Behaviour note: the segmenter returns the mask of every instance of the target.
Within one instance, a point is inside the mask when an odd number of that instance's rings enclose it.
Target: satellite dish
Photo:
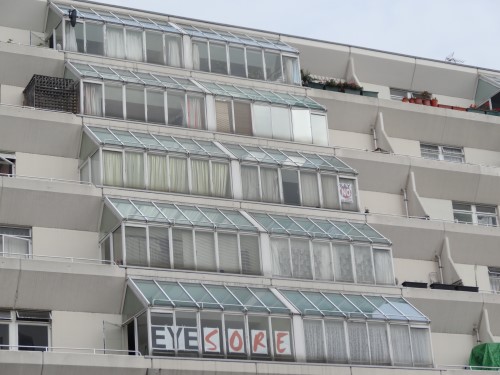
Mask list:
[[[445,58],[446,63],[447,62],[450,62],[456,64],[460,64],[464,63],[464,60],[459,59],[454,57],[454,52],[453,52]]]
[[[68,11],[70,12],[69,13],[70,23],[72,27],[75,27],[76,23],[77,16],[77,12],[76,9],[72,9]]]

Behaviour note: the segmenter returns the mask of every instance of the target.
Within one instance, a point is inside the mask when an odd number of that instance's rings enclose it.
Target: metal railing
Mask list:
[[[8,258],[40,260],[44,261],[59,260],[70,263],[88,264],[105,265],[118,265],[112,260],[107,260],[87,258],[71,257],[58,256],[44,255],[36,255],[30,254],[14,253],[0,252],[0,256]]]
[[[142,352],[135,350],[113,349],[90,348],[74,347],[55,347],[51,346],[19,345],[0,345],[0,350],[10,350],[33,351],[49,352],[64,353],[75,353],[102,355],[131,355],[142,356]]]

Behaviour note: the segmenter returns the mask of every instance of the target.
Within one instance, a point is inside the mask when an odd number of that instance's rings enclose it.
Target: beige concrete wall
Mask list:
[[[464,264],[459,264],[455,263],[455,267],[464,285],[469,286],[477,286],[476,277],[476,270],[474,265]],[[453,250],[451,249],[452,252],[451,255],[453,258]]]
[[[474,101],[472,100],[454,97],[436,94],[432,95],[438,99],[438,103],[445,105],[457,106],[464,107],[468,108],[470,105],[474,103]]]
[[[360,149],[373,150],[373,136],[370,134],[366,134],[351,132],[336,130],[330,130],[330,144],[334,146],[341,147]]]
[[[383,99],[390,99],[390,90],[388,86],[385,86],[373,84],[365,82],[361,82],[361,85],[365,91],[373,91],[378,92],[378,98]]]
[[[445,200],[429,198],[420,197],[423,206],[426,212],[430,217],[432,219],[437,219],[441,220],[454,221],[453,214],[452,202],[448,200]]]
[[[498,152],[473,148],[464,148],[464,152],[465,160],[467,163],[483,165],[494,166],[500,166],[500,152]]]
[[[64,158],[44,155],[16,152],[16,172],[18,176],[24,176],[50,178],[66,180],[79,181],[78,163],[78,159]]]
[[[477,285],[479,288],[479,290],[487,291],[491,291],[491,284],[489,278],[488,267],[486,266],[476,265],[476,273]]]
[[[27,30],[25,30],[0,26],[0,42],[7,42],[18,43],[28,45],[30,44],[30,32]]]
[[[365,208],[369,209],[370,213],[380,213],[394,215],[405,215],[403,200],[402,196],[396,194],[392,194],[368,191],[360,191],[361,203],[360,209],[361,208],[363,212]]]
[[[423,282],[428,283],[430,282],[430,274],[434,274],[434,278],[438,271],[438,267],[437,262],[431,261],[413,260],[409,259],[397,258],[393,259],[395,275],[398,280],[398,285],[405,281]]]
[[[103,335],[103,321],[116,325],[120,325],[122,319],[121,315],[86,313],[61,311],[52,311],[52,344],[54,347],[69,348],[90,348],[103,349],[104,344]],[[111,329],[107,329],[109,341],[113,333],[116,338],[116,329],[114,333]],[[110,328],[116,326],[105,324]]]
[[[434,354],[435,364],[440,365],[467,365],[471,350],[477,344],[473,335],[437,333],[433,332],[431,336]]]
[[[392,146],[394,150],[393,150],[395,154],[404,155],[414,156],[419,157],[421,156],[420,147],[420,142],[412,140],[397,138],[389,137]]]
[[[98,232],[90,232],[49,228],[33,227],[33,254],[37,255],[54,256],[93,259],[101,259],[98,243]]]
[[[23,105],[24,98],[23,93],[24,88],[22,87],[6,85],[2,84],[0,87],[0,103],[2,104],[19,105]]]

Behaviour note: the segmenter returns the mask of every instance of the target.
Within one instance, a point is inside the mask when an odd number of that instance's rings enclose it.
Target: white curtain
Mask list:
[[[259,186],[258,175],[258,167],[254,166],[249,166],[241,165],[242,186],[243,190],[243,199],[256,201],[260,200]]]
[[[204,99],[201,97],[191,96],[187,96],[187,125],[189,128],[200,129],[204,129]]]
[[[78,47],[76,37],[76,33],[75,28],[71,26],[70,22],[66,22],[65,25],[65,32],[66,30],[65,37],[65,49],[68,51],[74,52],[78,52]]]
[[[192,191],[193,194],[204,195],[210,195],[210,181],[209,164],[208,160],[202,160],[192,159],[191,162]]]
[[[106,56],[111,57],[123,59],[125,58],[125,53],[124,38],[123,29],[119,28],[107,27],[106,36]]]
[[[374,249],[373,252],[374,262],[375,268],[376,284],[383,284],[394,285],[394,278],[392,268],[392,262],[391,255],[389,250],[378,249]]]
[[[432,366],[432,354],[430,348],[430,335],[428,329],[420,328],[413,328],[413,326],[410,330],[411,334],[411,340],[413,352],[414,366]]]
[[[150,154],[148,155],[149,177],[149,189],[159,191],[168,191],[167,161],[166,156]]]
[[[175,67],[181,67],[181,55],[180,42],[180,38],[174,37],[169,37],[165,36],[167,52],[167,65]],[[197,70],[199,70],[199,51],[197,54],[198,67]],[[193,46],[193,57],[194,55],[194,44]]]
[[[293,276],[297,278],[312,279],[311,259],[309,245],[309,241],[307,240],[291,239],[292,272]]]
[[[143,61],[143,36],[141,31],[126,30],[126,34],[127,46],[126,51],[127,59],[137,61]]]
[[[193,43],[192,46],[193,67],[194,70],[200,70],[200,55],[199,46],[195,43]]]
[[[292,84],[299,84],[300,82],[300,74],[299,69],[298,62],[296,58],[288,57],[284,56],[283,58],[284,62],[284,67],[285,83]]]
[[[321,180],[323,200],[323,207],[325,208],[336,209],[340,208],[338,195],[337,178],[333,175],[321,174]]]
[[[387,365],[391,363],[387,331],[387,327],[385,323],[377,323],[369,322],[368,325],[371,356],[371,364],[382,365]]]
[[[412,356],[411,351],[410,340],[409,327],[405,325],[390,325],[391,335],[391,345],[393,353],[393,359],[394,365],[401,366],[412,366]]]
[[[102,99],[102,85],[98,84],[90,83],[84,83],[84,114],[96,116],[103,116]]]
[[[188,193],[187,163],[187,159],[183,159],[170,157],[169,160],[169,164],[170,174],[169,172],[170,180],[170,190],[173,192]]]
[[[329,243],[321,242],[313,242],[314,267],[315,271],[315,279],[320,280],[333,280],[333,273],[331,256]]]
[[[368,336],[366,327],[366,323],[360,323],[348,322],[347,326],[348,328],[349,347],[350,351],[351,363],[360,364],[369,364],[370,360],[368,342]]]
[[[314,362],[320,362],[324,360],[325,356],[322,321],[318,320],[307,320],[307,319],[303,321],[304,329],[305,340],[306,350],[306,357],[307,361]]]
[[[11,236],[5,235],[4,234],[3,239],[4,247],[2,251],[3,253],[12,254],[16,254],[29,255],[29,241],[30,240]],[[0,236],[0,245],[2,240],[2,236]]]
[[[103,151],[103,155],[104,175],[104,185],[117,186],[123,186],[123,160],[121,152]]]
[[[350,282],[354,281],[350,247],[349,245],[341,245],[335,244],[333,253],[334,257],[334,275],[336,281]]]
[[[229,164],[223,163],[212,162],[212,177],[213,191],[213,195],[219,197],[229,197],[230,193],[228,188],[229,184]]]
[[[126,171],[126,187],[138,189],[144,189],[145,185],[144,180],[144,167],[143,154],[137,153],[129,152],[125,153]]]
[[[279,203],[280,201],[279,192],[279,188],[278,173],[277,169],[265,168],[261,168],[260,171],[261,175],[262,193],[262,200],[265,202]]]
[[[354,254],[356,270],[356,277],[358,283],[366,283],[373,284],[374,282],[373,268],[372,264],[371,251],[370,247],[364,246],[354,246]]]
[[[290,253],[288,239],[284,238],[272,238],[271,241],[271,246],[273,262],[272,268],[273,270],[273,275],[279,276],[292,277],[292,272],[290,262]]]
[[[344,325],[343,321],[331,320],[324,320],[327,349],[327,358],[328,362],[337,363],[346,363],[348,360],[347,350],[347,346],[345,340],[345,336]]]
[[[302,198],[302,204],[306,206],[315,207],[320,208],[320,202],[318,188],[318,182],[316,173],[309,173],[301,172],[300,175],[301,186]]]

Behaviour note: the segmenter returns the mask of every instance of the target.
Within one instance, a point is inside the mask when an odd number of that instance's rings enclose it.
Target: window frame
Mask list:
[[[421,157],[426,159],[444,161],[458,163],[465,163],[465,156],[463,147],[444,145],[440,145],[425,143],[420,142]],[[423,150],[423,147],[437,147],[437,153],[429,151]],[[446,148],[455,149],[461,153],[451,154],[445,151]],[[461,161],[446,159],[450,155],[457,158],[461,158]],[[435,158],[429,156],[432,155],[438,156]]]
[[[9,257],[13,255],[22,256],[22,258],[32,258],[33,254],[33,235],[32,228],[27,228],[16,226],[1,225],[0,228],[6,228],[17,229],[28,230],[29,235],[12,235],[0,233],[0,251],[1,249],[0,256],[3,257]],[[13,253],[9,253],[5,251],[5,237],[9,238],[13,238],[19,240],[26,241],[28,246],[28,253],[26,254]]]
[[[467,203],[469,202],[452,201],[452,208],[455,223],[466,224],[479,225],[491,227],[498,227],[498,206],[494,205],[481,204]],[[472,222],[461,221],[456,218],[456,214],[471,214]],[[483,216],[489,218],[494,219],[495,224],[483,224],[479,222],[479,216]],[[495,213],[490,213],[486,212],[478,211],[478,207],[487,207],[495,210]],[[462,205],[467,205],[471,207],[470,211],[459,209],[453,207],[455,204]]]
[[[6,312],[8,311],[10,318],[0,320],[0,324],[8,326],[9,343],[0,347],[0,351],[4,350],[9,351],[46,351],[52,347],[52,316],[50,312],[48,321],[44,320],[26,319],[18,318],[17,313],[23,310],[3,310]],[[47,346],[22,346],[23,350],[19,344],[19,325],[26,326],[47,327]]]

